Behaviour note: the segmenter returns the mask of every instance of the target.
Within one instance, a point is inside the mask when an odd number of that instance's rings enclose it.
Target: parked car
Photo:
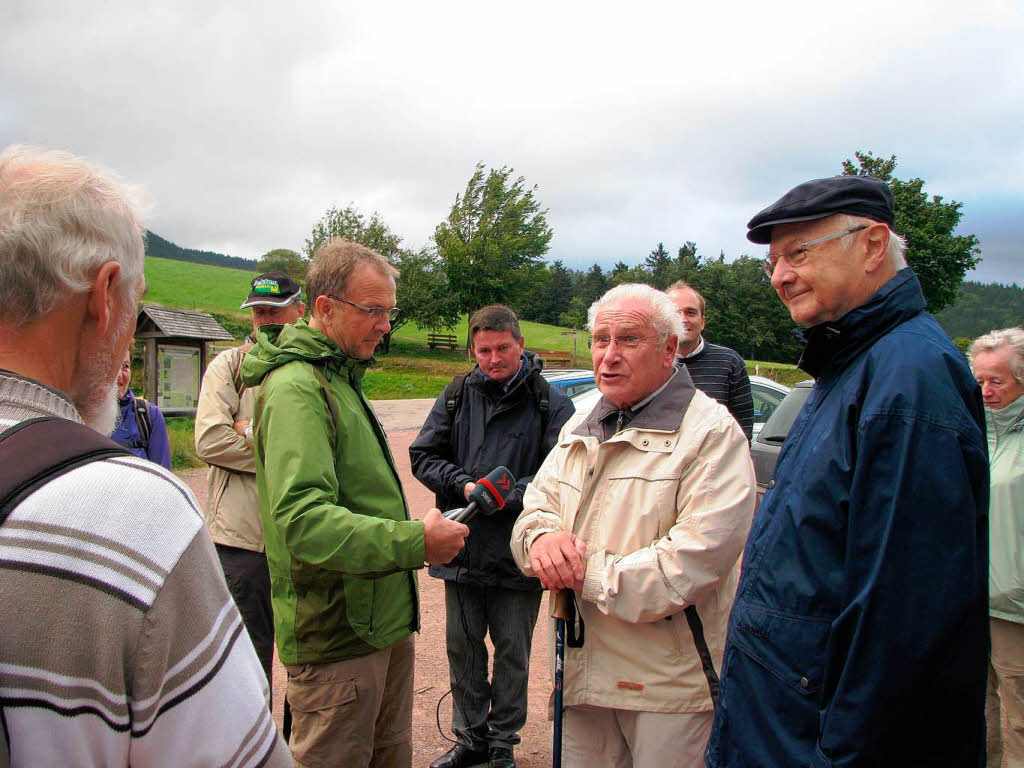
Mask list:
[[[579,394],[592,390],[596,387],[593,371],[585,369],[543,369],[541,374],[551,385],[563,390],[571,398]]]
[[[784,385],[761,376],[750,376],[754,413],[753,434],[755,438],[765,423],[774,413],[790,392],[790,388]],[[589,413],[600,399],[601,394],[593,382],[592,372],[588,372],[591,376],[591,388],[571,397],[575,406],[577,413]]]
[[[773,411],[751,444],[751,453],[758,487],[757,494],[759,504],[767,490],[772,487],[775,468],[782,445],[791,427],[815,385],[813,380],[806,380],[795,385],[789,393]]]
[[[750,380],[754,412],[753,425],[753,438],[757,437],[763,426],[790,392],[790,387],[761,376],[751,375]]]

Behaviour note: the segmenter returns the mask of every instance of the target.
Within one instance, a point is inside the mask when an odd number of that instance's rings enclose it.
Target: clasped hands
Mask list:
[[[586,568],[586,543],[568,531],[542,533],[534,539],[530,546],[529,557],[532,570],[541,582],[544,588],[552,590],[566,589],[578,591],[582,589]]]

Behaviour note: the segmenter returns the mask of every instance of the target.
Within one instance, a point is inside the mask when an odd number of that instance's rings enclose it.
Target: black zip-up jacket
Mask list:
[[[555,445],[561,428],[574,412],[573,404],[563,391],[552,385],[549,389],[549,407],[546,427],[543,431],[540,403],[528,381],[531,376],[539,376],[543,361],[532,353],[526,351],[525,371],[505,394],[501,384],[487,380],[477,366],[467,377],[454,419],[448,415],[444,393],[438,397],[419,434],[410,447],[411,464],[414,476],[435,494],[437,507],[443,511],[467,505],[462,491],[467,482],[474,482],[497,466],[506,466],[517,479],[516,486],[506,499],[504,507],[489,517],[479,514],[469,522],[470,534],[462,551],[450,564],[429,566],[430,575],[447,580],[480,586],[493,586],[525,590],[541,590],[539,580],[523,576],[512,557],[509,546],[512,528],[522,509],[522,494],[546,456]]]

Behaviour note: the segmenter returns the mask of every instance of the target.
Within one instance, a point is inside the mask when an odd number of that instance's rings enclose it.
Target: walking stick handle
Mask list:
[[[568,590],[552,590],[550,596],[549,602],[550,610],[550,617],[558,619],[569,620],[573,619],[572,608],[573,593]]]

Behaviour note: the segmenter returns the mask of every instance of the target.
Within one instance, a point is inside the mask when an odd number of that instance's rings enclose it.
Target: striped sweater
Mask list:
[[[267,681],[230,596],[194,497],[172,474],[144,459],[117,456],[81,466],[48,482],[17,505],[0,528],[0,601],[5,617],[0,629],[0,702],[13,765],[143,766],[287,766],[292,761],[269,713]],[[31,380],[0,370],[0,432],[26,419],[49,415],[82,421],[67,397]]]
[[[744,361],[737,352],[727,347],[709,343],[702,339],[696,351],[685,357],[677,356],[675,366],[685,365],[696,387],[727,408],[741,427],[749,442],[751,438],[754,412],[749,378]]]

